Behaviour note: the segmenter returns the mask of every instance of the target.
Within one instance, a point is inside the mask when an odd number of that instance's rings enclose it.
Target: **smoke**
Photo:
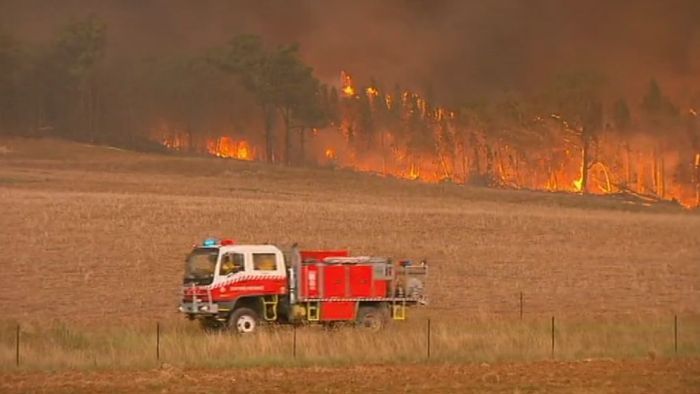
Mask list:
[[[700,3],[696,0],[599,0],[581,1],[535,0],[523,1],[501,0],[383,0],[323,0],[212,1],[162,0],[65,0],[58,2],[31,0],[0,0],[0,28],[24,41],[47,42],[59,27],[72,19],[95,15],[105,20],[109,28],[109,56],[135,59],[176,52],[202,51],[223,44],[235,34],[246,32],[259,34],[272,43],[299,42],[304,57],[326,83],[336,83],[340,69],[350,72],[362,83],[373,77],[390,89],[396,84],[428,94],[444,103],[454,105],[469,99],[511,90],[530,89],[547,82],[553,74],[567,69],[592,68],[600,70],[624,93],[638,95],[653,76],[675,94],[690,97],[700,85]]]

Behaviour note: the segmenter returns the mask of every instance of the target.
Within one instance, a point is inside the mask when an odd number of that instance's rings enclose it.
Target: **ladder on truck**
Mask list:
[[[307,302],[307,320],[310,321],[320,321],[320,301],[311,301]]]
[[[391,315],[393,320],[406,320],[406,300],[404,299],[398,302],[394,298],[391,305]]]
[[[277,321],[277,308],[279,300],[278,295],[271,295],[269,296],[262,296],[263,308],[263,318],[267,321]]]

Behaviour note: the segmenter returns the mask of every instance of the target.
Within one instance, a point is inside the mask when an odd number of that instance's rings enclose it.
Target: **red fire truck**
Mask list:
[[[360,256],[352,257],[347,250],[300,250],[295,246],[285,251],[273,245],[238,245],[230,240],[207,239],[200,245],[196,245],[186,260],[180,311],[192,320],[198,320],[205,329],[232,329],[242,333],[254,332],[261,322],[300,324],[351,322],[359,326],[378,329],[391,320],[405,320],[407,307],[426,304],[423,282],[428,270],[425,260],[415,265],[410,260],[395,262],[388,258]]]

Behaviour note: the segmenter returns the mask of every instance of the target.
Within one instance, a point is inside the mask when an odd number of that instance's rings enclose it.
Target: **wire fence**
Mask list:
[[[457,320],[429,318],[392,324],[380,332],[372,332],[359,328],[324,329],[318,326],[282,326],[262,327],[257,333],[240,335],[229,332],[206,333],[193,326],[174,322],[167,330],[160,320],[147,329],[113,328],[105,332],[82,330],[61,325],[38,329],[34,326],[14,325],[12,346],[6,335],[0,350],[4,369],[9,367],[8,347],[14,347],[14,367],[101,367],[144,365],[167,362],[188,365],[232,365],[285,364],[290,361],[346,363],[380,362],[463,361],[506,361],[553,359],[574,359],[592,357],[671,357],[681,355],[700,355],[700,320],[693,316],[688,317],[686,338],[679,329],[679,315],[662,319],[638,320],[631,322],[606,322],[550,318],[461,322]]]

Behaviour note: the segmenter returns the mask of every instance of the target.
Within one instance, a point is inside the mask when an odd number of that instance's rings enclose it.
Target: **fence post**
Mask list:
[[[296,358],[297,332],[297,328],[296,324],[294,325],[293,326],[293,358]]]
[[[520,301],[519,305],[520,307],[520,319],[522,322],[523,318],[523,293],[521,290],[519,299]]]
[[[427,358],[430,359],[431,355],[431,321],[429,317],[427,320]]]
[[[554,358],[555,342],[555,318],[556,317],[552,316],[551,321],[551,357]]]
[[[156,329],[156,356],[158,362],[160,359],[160,324],[161,323],[157,322]]]
[[[20,366],[20,325],[18,322],[16,329],[16,366]]]
[[[674,315],[674,353],[677,354],[678,352],[678,320],[677,315]]]

